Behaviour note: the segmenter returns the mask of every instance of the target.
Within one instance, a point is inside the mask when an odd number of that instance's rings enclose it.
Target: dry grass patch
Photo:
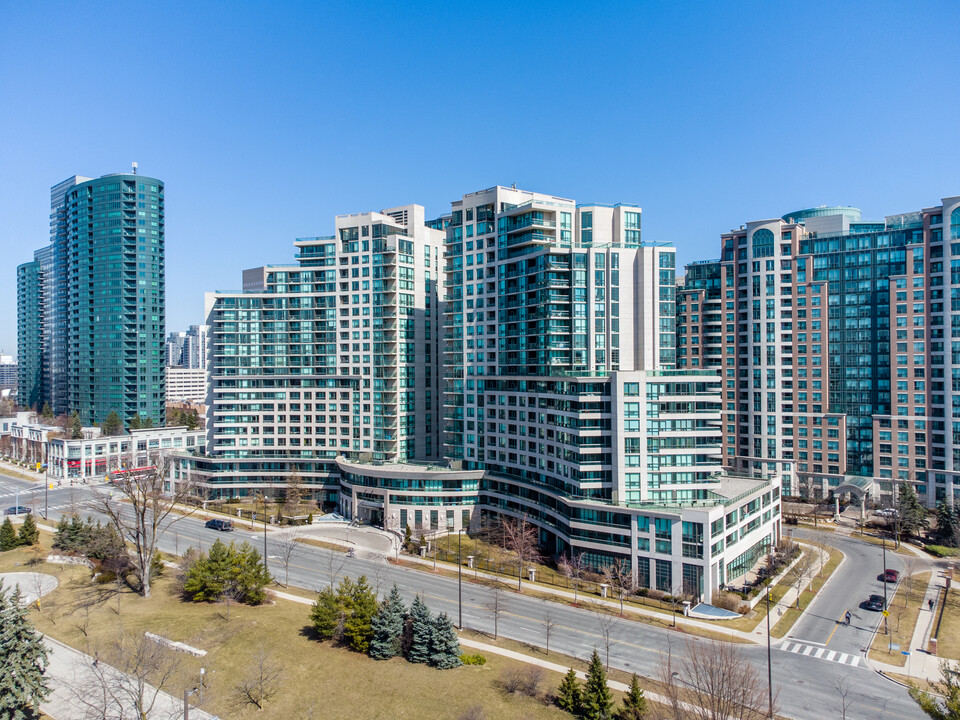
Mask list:
[[[930,572],[923,572],[904,579],[899,585],[893,597],[888,604],[889,615],[887,621],[890,633],[884,634],[882,621],[869,650],[868,657],[888,664],[903,667],[906,663],[906,658],[900,651],[916,651],[910,645],[924,599],[925,590],[930,579]],[[900,646],[889,653],[890,643]]]
[[[566,718],[567,714],[530,697],[502,692],[499,682],[505,671],[520,664],[495,655],[484,665],[441,671],[397,659],[382,663],[350,651],[317,642],[309,626],[309,606],[284,600],[258,607],[184,603],[175,593],[171,569],[155,582],[153,598],[146,600],[125,589],[94,585],[86,568],[43,565],[42,570],[60,578],[61,586],[44,600],[43,612],[32,611],[31,619],[40,630],[81,650],[112,642],[120,632],[131,638],[149,631],[208,651],[206,658],[182,657],[182,673],[168,689],[174,696],[197,684],[200,667],[207,669],[203,708],[222,717],[281,717],[296,720],[320,719],[391,718],[408,715],[455,720],[471,706],[482,706],[487,717]],[[280,667],[279,689],[261,713],[251,706],[238,708],[235,687],[250,671],[255,654],[260,649]],[[0,554],[0,572],[22,566],[29,554],[19,550]],[[552,692],[560,680],[551,674],[542,687]]]
[[[942,618],[939,629],[937,654],[941,657],[960,661],[960,595],[955,585],[947,593],[945,600],[946,605],[942,610]],[[937,619],[940,619],[941,608],[937,607]]]

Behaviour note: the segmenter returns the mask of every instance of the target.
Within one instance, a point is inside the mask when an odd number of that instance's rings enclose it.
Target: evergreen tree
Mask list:
[[[607,679],[603,664],[595,648],[592,655],[585,684],[582,692],[582,696],[580,717],[584,720],[609,720],[611,708],[613,704],[611,692],[607,685]]]
[[[82,439],[82,423],[78,412],[74,411],[70,416],[71,426],[71,439]]]
[[[341,636],[344,619],[343,609],[337,592],[331,587],[326,587],[319,592],[317,599],[312,607],[310,616],[313,627],[321,639],[339,641]]]
[[[16,532],[9,517],[8,516],[0,526],[0,551],[7,551],[13,549],[19,545]]]
[[[927,514],[926,510],[919,501],[915,490],[910,483],[902,482],[899,491],[898,505],[900,532],[908,537],[912,535],[918,535],[921,529],[927,527]]]
[[[129,430],[134,430],[143,428],[142,420],[138,412],[129,422],[128,425]]]
[[[349,613],[344,626],[344,638],[346,642],[353,650],[364,653],[369,652],[372,633],[372,619],[377,610],[376,596],[370,587],[365,576],[360,576],[352,586],[349,601]]]
[[[152,417],[147,417],[141,421],[141,428],[154,428],[154,423]]]
[[[111,411],[104,420],[102,426],[102,433],[106,436],[114,436],[122,434],[124,429],[123,423],[120,417],[115,411]]]
[[[411,626],[411,635],[409,647],[407,653],[407,660],[414,663],[427,663],[430,659],[432,634],[433,634],[433,619],[429,609],[418,595],[414,600],[410,608]]]
[[[272,579],[258,551],[249,543],[244,542],[235,550],[231,542],[231,549],[234,549],[234,568],[231,578],[232,588],[239,600],[250,605],[258,605],[266,599],[265,589]]]
[[[459,642],[452,623],[446,613],[440,613],[435,619],[433,623],[429,664],[439,669],[450,669],[462,665]]]
[[[615,713],[614,720],[643,720],[646,714],[647,708],[647,702],[642,689],[640,688],[638,677],[635,672],[632,676],[629,689],[623,699],[623,705],[621,709]]]
[[[943,545],[950,547],[960,547],[960,516],[954,507],[944,501],[939,504],[937,511],[937,534],[940,541]]]
[[[370,656],[375,659],[388,659],[400,654],[404,627],[405,608],[397,586],[394,585],[389,594],[380,604],[379,608],[371,623],[372,635],[369,652]]]
[[[18,536],[18,544],[30,546],[35,545],[39,539],[39,531],[32,514],[27,514],[21,527]]]
[[[581,704],[582,694],[581,687],[575,671],[571,667],[564,677],[558,689],[556,700],[556,704],[562,709],[574,714],[579,713]]]
[[[30,709],[38,709],[39,704],[49,695],[49,689],[44,676],[48,663],[47,652],[41,638],[28,621],[26,608],[22,605],[19,586],[9,596],[0,583],[0,664],[3,668],[0,678],[0,718],[7,720],[25,720],[34,716]]]
[[[48,402],[45,402],[41,410],[40,414],[43,419],[48,419],[53,417],[53,412]]]
[[[960,669],[956,668],[948,660],[940,660],[940,667],[942,682],[931,683],[931,693],[912,684],[908,691],[912,699],[919,705],[922,712],[933,720],[960,720]]]

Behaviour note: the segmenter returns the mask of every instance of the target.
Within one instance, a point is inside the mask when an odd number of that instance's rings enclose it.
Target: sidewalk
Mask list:
[[[704,621],[682,616],[677,618],[677,627],[692,627],[735,638],[754,644],[766,644],[766,623],[761,621],[753,631],[747,632],[733,629],[723,626],[722,621]],[[771,630],[781,618],[785,610],[795,603],[798,592],[796,586],[792,586],[775,606],[771,606]],[[545,584],[525,581],[524,586],[534,588],[539,592],[572,602],[575,596],[573,592]],[[624,603],[624,613],[657,619],[666,622],[672,621],[674,615]],[[463,574],[465,578],[481,578],[506,585],[509,590],[516,580],[464,567]],[[609,598],[605,599],[579,593],[578,600],[582,603],[599,604],[618,613],[620,609],[619,600]],[[434,564],[433,560],[416,557],[404,557],[405,561],[415,563],[432,570]],[[436,566],[446,570],[455,569],[456,565],[439,561]],[[812,576],[805,579],[800,591],[804,590],[812,580]],[[797,623],[807,611],[805,607]],[[781,643],[780,639],[775,639],[773,643]]]
[[[910,644],[907,658],[904,668],[867,659],[869,663],[875,670],[884,674],[890,673],[927,680],[929,682],[938,682],[942,680],[938,657],[927,652],[928,642],[933,629],[936,613],[936,604],[933,611],[929,610],[928,600],[932,599],[936,602],[939,590],[942,585],[940,574],[934,567],[922,603],[921,608]]]
[[[91,683],[92,677],[88,669],[93,667],[93,658],[48,636],[44,636],[49,660],[46,675],[49,680],[52,691],[48,699],[41,706],[41,710],[55,720],[75,720],[89,715],[78,706],[77,694],[87,695],[98,690]],[[153,720],[181,720],[183,716],[183,700],[161,691],[149,716]],[[189,714],[191,720],[218,720],[215,716],[191,705]],[[122,717],[133,717],[136,713],[128,703],[124,703]],[[110,710],[122,710],[111,703]],[[109,667],[109,672],[120,674],[114,669]],[[153,688],[148,685],[148,693],[152,694]],[[113,700],[124,696],[119,692]],[[116,718],[120,715],[109,715]]]

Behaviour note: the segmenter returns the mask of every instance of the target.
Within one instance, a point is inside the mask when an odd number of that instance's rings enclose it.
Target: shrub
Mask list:
[[[463,665],[472,665],[481,666],[487,663],[486,657],[481,654],[468,654],[464,653],[459,656]]]
[[[742,602],[740,598],[733,593],[718,590],[713,592],[712,605],[733,612],[742,612],[741,608]]]
[[[960,549],[937,545],[926,545],[924,549],[929,553],[937,557],[943,558],[946,557],[960,556]]]
[[[238,546],[233,542],[228,546],[218,539],[211,548],[208,555],[200,555],[187,571],[184,583],[184,592],[188,598],[194,601],[215,601],[225,596],[250,605],[257,605],[264,601],[266,594],[264,588],[272,579],[264,567],[259,554],[249,543],[245,542]]]

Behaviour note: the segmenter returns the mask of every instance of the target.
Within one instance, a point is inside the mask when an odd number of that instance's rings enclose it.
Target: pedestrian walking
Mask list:
[[[928,607],[931,612],[934,610],[935,602],[933,598],[929,598],[928,601]]]
[[[845,623],[846,625],[850,625],[851,621],[851,614],[848,610],[845,614]]]

